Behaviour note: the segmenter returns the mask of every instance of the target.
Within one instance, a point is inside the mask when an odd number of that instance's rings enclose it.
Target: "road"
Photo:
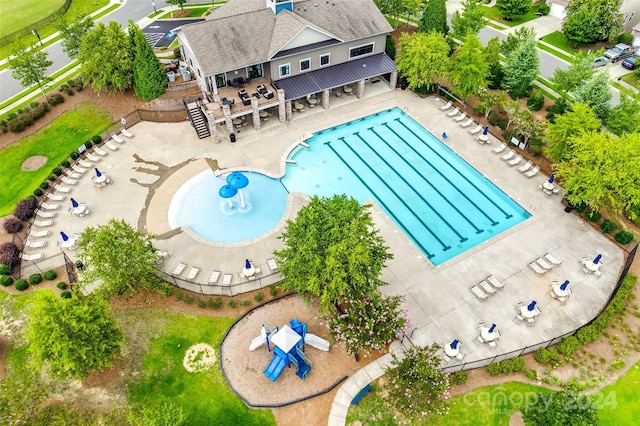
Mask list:
[[[151,0],[126,0],[120,8],[101,18],[97,21],[107,23],[113,20],[119,23],[126,28],[130,19],[137,21],[153,12],[153,8]],[[24,90],[20,83],[12,77],[11,70],[7,68],[0,73],[0,102],[3,102]],[[47,70],[47,74],[50,75],[69,64],[72,60],[63,52],[61,42],[58,41],[45,49],[48,53],[48,57],[53,63]],[[168,6],[164,0],[154,0],[157,9]]]

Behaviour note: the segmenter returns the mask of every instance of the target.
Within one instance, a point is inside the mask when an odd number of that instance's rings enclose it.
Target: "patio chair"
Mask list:
[[[193,280],[198,274],[200,270],[200,268],[196,266],[193,266],[186,277],[187,280]]]
[[[459,113],[460,111],[458,107],[455,108],[455,109],[448,113],[446,115],[450,117],[453,117]]]
[[[444,111],[450,108],[453,104],[452,100],[451,102],[450,100],[448,103],[440,107],[440,110]]]
[[[441,358],[444,363],[448,363],[452,360],[451,359],[449,356],[444,353],[442,353]]]
[[[46,210],[55,210],[59,209],[60,205],[61,204],[50,204],[45,202],[41,202],[40,205],[40,207]]]
[[[41,221],[36,219],[32,219],[31,224],[32,222],[32,225],[40,227],[47,227],[53,225],[54,221],[50,219],[48,220],[43,220]]]
[[[454,121],[458,122],[462,122],[466,117],[467,119],[467,114],[465,111],[458,116],[454,118]]]
[[[517,313],[513,320],[513,322],[519,325],[520,324],[521,324],[524,319],[519,313]]]
[[[105,146],[110,149],[110,150],[115,151],[119,150],[119,147],[111,142],[112,141],[108,140],[105,142]]]
[[[542,268],[534,261],[529,264],[529,267],[537,273],[535,274],[539,274],[541,275],[547,272],[548,271]],[[585,269],[587,268],[582,268]]]
[[[68,193],[71,192],[72,188],[63,186],[57,184],[53,187],[56,192]],[[60,195],[61,199],[51,197],[47,197],[55,200],[63,200],[64,198],[64,196]]]
[[[535,319],[533,318],[527,318],[527,325],[528,327],[532,327],[535,326]]]
[[[471,134],[475,134],[480,132],[483,128],[484,127],[480,124],[479,123],[476,127],[471,130],[470,131]]]
[[[218,270],[213,270],[208,281],[209,284],[215,284],[218,280],[220,275],[220,271]]]
[[[68,169],[68,170],[65,171],[65,177],[71,179],[79,179],[83,174]]]
[[[529,160],[522,166],[517,169],[519,171],[517,172],[523,173],[530,169],[532,166],[532,161]]]
[[[530,178],[534,176],[538,173],[540,169],[539,166],[535,166],[532,170],[529,171],[524,173],[524,176],[528,178]]]
[[[86,173],[87,169],[79,166],[78,164],[74,164],[71,168],[74,172],[82,175],[82,174]]]
[[[266,92],[262,95],[267,99],[272,99],[274,97],[274,93],[273,92],[269,90],[269,91]]]
[[[39,209],[36,209],[35,211],[35,215],[39,217],[46,218],[53,218],[58,214],[55,212],[46,212]]]
[[[120,144],[123,144],[125,142],[124,139],[123,139],[116,134],[113,134],[112,137],[112,139],[116,142]]]
[[[93,168],[94,166],[94,164],[84,159],[80,159],[79,161],[78,159],[78,164],[79,164],[84,167],[89,168]]]
[[[503,283],[497,279],[492,275],[489,275],[484,279],[495,288],[498,289],[500,289],[504,287],[504,283]]]
[[[126,137],[129,138],[133,138],[134,136],[135,135],[126,129],[124,127],[121,131],[121,134]]]
[[[545,269],[549,270],[553,268],[554,266],[554,265],[549,263],[542,257],[539,258],[535,260],[539,265]]]
[[[480,336],[478,336],[472,341],[477,345],[475,346],[479,346],[484,343],[484,339]]]
[[[492,148],[492,152],[496,154],[500,153],[504,151],[507,145],[505,144],[507,143],[501,143],[499,146],[493,149]]]
[[[77,179],[72,179],[63,175],[59,177],[62,181],[63,182],[70,185],[76,185],[78,181]]]
[[[222,284],[225,285],[229,285],[231,284],[233,275],[230,273],[226,273],[223,275],[223,279]]]
[[[512,159],[516,154],[515,150],[513,149],[511,149],[508,153],[502,156],[501,159],[506,162],[507,161]]]
[[[455,358],[459,361],[463,361],[463,360],[465,357],[467,355],[461,352],[459,352],[456,356]]]
[[[474,285],[469,288],[469,289],[473,295],[474,294],[479,300],[483,301],[487,299],[489,297],[488,296],[478,285]]]
[[[44,256],[42,252],[41,253],[31,254],[26,254],[22,253],[20,254],[20,258],[24,261],[32,261],[42,259]]]
[[[276,272],[279,268],[274,258],[271,258],[267,260],[267,263],[271,271],[272,272]]]
[[[172,274],[175,275],[180,275],[185,268],[186,268],[186,263],[182,262],[180,262],[173,271]]]
[[[63,195],[55,195],[50,192],[49,191],[46,195],[46,198],[56,201],[61,201],[65,199],[66,197]]]
[[[496,289],[495,289],[484,280],[483,280],[478,283],[478,284],[481,289],[490,296],[496,293]]]
[[[507,164],[512,167],[515,166],[520,163],[523,157],[522,155],[517,155],[515,158],[509,161],[507,161]]]
[[[101,158],[90,153],[87,153],[85,157],[91,161],[96,162],[96,163],[102,161],[102,158]]]
[[[38,231],[36,230],[32,227],[29,232],[27,236],[30,238],[41,238],[46,237],[50,235],[50,230],[44,230]]]
[[[462,128],[463,127],[467,127],[474,123],[474,122],[473,118],[469,118],[466,122],[460,124]]]
[[[264,85],[262,84],[260,85],[258,85],[257,88],[258,92],[263,95],[267,93],[268,91]]]
[[[94,147],[93,150],[94,152],[103,157],[109,154],[107,152],[103,150],[98,147]]]
[[[34,242],[26,239],[24,244],[26,247],[37,248],[41,248],[46,246],[47,245],[47,241],[36,241]]]
[[[496,341],[492,341],[488,342],[488,345],[490,349],[495,349],[497,348],[497,344]]]

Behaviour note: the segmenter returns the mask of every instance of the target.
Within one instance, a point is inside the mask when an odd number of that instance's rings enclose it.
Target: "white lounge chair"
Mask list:
[[[35,215],[39,217],[46,218],[53,218],[55,217],[57,213],[55,212],[47,211],[43,211],[39,209],[36,209],[35,211]]]
[[[452,106],[453,102],[451,101],[448,102],[448,103],[440,107],[440,110],[444,111],[448,109]]]
[[[533,169],[523,174],[525,177],[530,178],[536,175],[540,169],[539,166],[535,166]]]
[[[78,164],[79,164],[84,167],[89,168],[93,168],[94,166],[94,164],[84,159],[80,159],[79,161],[78,159]]]
[[[43,227],[47,227],[53,225],[54,221],[50,219],[48,220],[43,220],[41,221],[36,219],[32,219],[32,223],[34,226]]]
[[[515,158],[509,161],[507,161],[507,164],[512,167],[515,166],[520,163],[523,157],[522,155],[517,155]]]
[[[230,285],[232,281],[232,274],[228,273],[226,273],[223,275],[223,279],[222,284],[225,285]]]
[[[467,114],[465,111],[458,116],[454,118],[454,121],[459,122],[463,121],[466,117],[467,119]]]
[[[173,275],[177,275],[181,274],[186,267],[186,263],[182,262],[180,262],[173,271],[172,273]]]
[[[529,159],[522,167],[521,165],[518,169],[517,168],[518,172],[523,173],[530,169],[532,165],[532,163]]]
[[[555,265],[559,265],[563,262],[562,261],[557,259],[550,253],[545,253],[543,256],[544,258],[550,262]]]
[[[200,270],[200,268],[195,266],[193,266],[189,272],[186,278],[188,280],[193,280],[198,274]]]
[[[502,156],[501,159],[506,162],[507,161],[512,159],[516,154],[515,150],[511,149],[508,153]]]
[[[450,117],[453,117],[459,113],[459,109],[457,106],[455,109],[448,113],[446,115]]]
[[[473,118],[469,118],[466,122],[460,124],[462,128],[463,127],[467,127],[474,123],[474,122]]]
[[[74,172],[82,174],[86,173],[87,169],[79,166],[78,164],[75,164],[71,167]]]
[[[76,185],[78,181],[77,179],[74,179],[67,177],[63,175],[64,176],[60,176],[61,180],[66,184],[72,185]]]
[[[111,142],[112,141],[108,140],[105,142],[105,146],[110,149],[110,150],[115,151],[119,150],[119,147]]]
[[[121,130],[121,134],[126,137],[129,138],[133,138],[134,136],[134,134],[128,131],[128,130],[124,128]]]
[[[271,258],[267,260],[267,263],[272,273],[278,270],[279,268],[274,258]]]
[[[96,162],[96,163],[101,161],[102,160],[101,158],[90,153],[86,153],[86,158],[90,160],[91,161]]]
[[[547,270],[549,270],[553,268],[554,266],[553,264],[549,263],[542,257],[539,258],[535,261],[543,268]]]
[[[486,281],[495,288],[500,289],[504,287],[504,283],[503,283],[497,279],[492,275],[490,275],[486,277],[485,280]]]
[[[506,143],[501,143],[499,146],[493,149],[492,148],[492,152],[496,154],[500,153],[504,151],[507,145]]]
[[[480,124],[478,124],[474,129],[470,130],[470,133],[473,134],[479,133],[483,128],[484,127]]]
[[[49,191],[46,195],[46,197],[52,200],[57,201],[61,201],[65,199],[66,197],[63,195],[55,195],[50,192]]]
[[[34,242],[29,240],[25,240],[25,243],[24,243],[26,247],[37,248],[41,248],[46,246],[47,245],[47,241],[36,241]]]
[[[488,295],[477,285],[472,285],[469,289],[479,300],[483,301],[487,299]]]
[[[41,202],[40,205],[41,208],[47,210],[55,210],[59,209],[60,205],[61,204],[50,204],[45,202]]]
[[[123,139],[116,134],[114,134],[113,136],[112,134],[112,139],[116,142],[120,144],[123,144],[125,142],[124,139]]]
[[[94,147],[93,150],[95,153],[103,157],[109,154],[107,152],[103,150],[98,147]]]
[[[25,261],[32,261],[41,259],[44,257],[43,253],[29,254],[27,254],[21,253],[20,256],[21,259]]]
[[[44,230],[38,231],[36,230],[32,227],[29,232],[28,235],[29,238],[41,238],[46,237],[50,235],[50,230]]]
[[[72,188],[63,186],[57,184],[55,185],[54,186],[54,190],[58,192],[67,193],[71,192]],[[62,199],[60,199],[60,200],[64,199],[64,195]],[[56,200],[53,198],[52,198],[52,199]],[[49,198],[51,198],[50,196]]]
[[[213,270],[208,281],[208,283],[213,284],[217,282],[219,278],[220,275],[220,271],[218,270]]]
[[[529,264],[529,267],[536,272],[536,273],[541,275],[547,272],[548,271],[544,269],[539,266],[537,262],[534,261]]]
[[[478,285],[482,290],[490,296],[496,293],[496,289],[492,287],[489,283],[484,280],[483,280],[479,282]]]

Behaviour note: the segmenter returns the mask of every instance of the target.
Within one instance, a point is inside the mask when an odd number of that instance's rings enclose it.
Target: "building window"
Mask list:
[[[249,66],[247,69],[247,76],[253,79],[254,78],[258,78],[263,76],[262,69],[262,65],[260,64],[255,64],[257,65]]]
[[[216,87],[222,87],[226,86],[226,75],[223,73],[222,73],[215,76],[215,81]]]
[[[375,44],[371,43],[366,45],[355,47],[350,49],[349,56],[350,58],[354,58],[359,56],[366,55],[372,53],[374,48],[374,45]]]
[[[300,60],[300,70],[301,72],[306,71],[310,69],[310,60],[309,58],[305,58],[307,59]]]
[[[325,66],[330,64],[330,54],[322,54],[324,55],[320,55],[320,66]]]
[[[290,75],[291,71],[290,70],[290,64],[279,65],[279,76],[281,77],[285,76]]]

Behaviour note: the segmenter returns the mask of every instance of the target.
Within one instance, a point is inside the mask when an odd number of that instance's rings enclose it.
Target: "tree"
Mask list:
[[[514,32],[508,34],[506,39],[500,43],[500,50],[505,57],[515,50],[525,42],[528,41],[535,41],[536,35],[535,30],[531,27],[525,26],[521,27]]]
[[[627,212],[633,221],[636,215],[629,207],[640,205],[640,154],[640,133],[624,134],[620,137],[602,132],[590,131],[592,132],[582,132],[571,139],[572,151],[572,156],[565,161],[556,164],[556,175],[563,180],[563,186],[569,201],[573,204],[585,203],[593,209],[602,211],[610,209],[617,213]]]
[[[91,82],[97,94],[106,88],[113,93],[116,89],[123,91],[132,86],[133,74],[133,69],[130,51],[130,44],[126,34],[117,22],[112,21],[106,26],[101,22],[83,37],[81,43],[77,58],[82,63],[81,76],[85,83]]]
[[[632,133],[640,131],[640,103],[635,99],[621,93],[620,103],[611,109],[611,110],[607,117],[606,126],[608,130],[619,136],[626,133]]]
[[[434,31],[428,34],[416,32],[411,35],[405,33],[401,35],[398,46],[398,55],[396,60],[398,71],[407,78],[410,88],[414,90],[424,86],[432,87],[448,75],[449,65],[450,60],[448,56],[450,48],[443,35]]]
[[[409,19],[415,16],[418,16],[422,12],[422,8],[423,0],[401,0],[401,5],[408,19],[407,21],[407,25],[411,24],[410,23]]]
[[[623,31],[622,24],[623,17],[619,10],[619,0],[573,0],[566,6],[566,14],[563,25],[563,33],[569,42],[574,43],[592,43],[598,41],[602,41],[614,38]]]
[[[369,293],[385,284],[379,279],[384,263],[393,257],[379,233],[373,226],[369,205],[360,205],[357,200],[341,195],[336,195],[328,199],[314,196],[308,204],[302,208],[295,219],[287,222],[286,228],[279,238],[283,241],[284,248],[274,252],[284,278],[280,286],[286,290],[294,290],[307,299],[311,296],[318,297],[320,310],[324,313],[334,312],[334,304],[348,298],[355,298]]]
[[[525,144],[528,145],[530,140],[541,137],[544,133],[545,125],[543,121],[535,118],[532,112],[524,108],[522,108],[516,112],[513,122],[515,126],[514,132],[522,137]]]
[[[48,54],[46,50],[38,50],[35,48],[28,47],[23,44],[22,39],[16,44],[8,63],[9,67],[12,71],[12,77],[20,82],[23,87],[27,88],[36,83],[46,98],[42,84],[46,83],[49,79],[46,75],[46,69],[54,63],[47,59]]]
[[[180,7],[183,12],[184,10],[184,4],[188,2],[190,0],[165,0],[167,4],[178,6]]]
[[[106,301],[92,295],[83,299],[77,295],[67,300],[59,298],[49,291],[39,291],[35,295],[28,325],[29,352],[36,368],[40,370],[45,361],[49,366],[53,375],[62,378],[84,378],[88,373],[110,365],[113,357],[119,353],[123,336],[117,327],[116,320],[112,317]]]
[[[526,14],[532,6],[532,0],[497,0],[497,6],[504,18],[511,18],[515,16],[520,16]]]
[[[591,64],[595,56],[596,55],[587,55],[578,61],[572,64],[565,70],[558,68],[555,69],[551,80],[557,88],[559,92],[566,93],[571,92],[591,79],[594,75],[595,71]]]
[[[610,107],[610,102],[613,96],[611,88],[609,84],[609,74],[605,71],[598,71],[591,80],[575,89],[574,94],[574,98],[576,102],[585,103],[589,104],[593,109],[596,115],[601,121],[606,122]]]
[[[501,109],[505,111],[507,115],[508,119],[505,129],[509,129],[517,114],[519,110],[524,109],[522,103],[518,100],[511,100],[505,96],[502,99],[503,102],[500,105]]]
[[[118,293],[133,295],[140,287],[154,289],[158,288],[160,281],[157,275],[161,270],[161,266],[157,262],[160,256],[154,247],[150,236],[145,236],[128,224],[123,220],[110,219],[106,225],[85,228],[80,237],[78,258],[86,265],[81,276],[81,285],[89,285],[99,278],[102,282],[97,291],[107,296]]]
[[[130,20],[128,32],[133,54],[133,84],[136,95],[143,100],[148,101],[156,98],[164,93],[167,85],[167,80],[166,73],[153,51],[144,34],[132,19]]]
[[[83,36],[93,28],[94,24],[93,19],[85,14],[84,12],[78,11],[71,24],[68,25],[63,15],[57,15],[56,29],[60,32],[63,38],[62,45],[63,50],[70,58],[74,59],[77,57]]]
[[[501,85],[504,76],[503,67],[500,61],[500,41],[498,37],[494,37],[488,41],[485,50],[485,58],[489,66],[488,87],[492,89],[499,89]]]
[[[484,55],[484,50],[478,38],[475,34],[470,34],[466,36],[464,43],[453,56],[450,77],[451,81],[456,87],[457,94],[463,99],[465,99],[472,94],[477,93],[480,88],[486,86],[489,70],[489,66]]]
[[[484,109],[484,116],[486,120],[495,106],[499,106],[504,104],[507,100],[506,93],[502,91],[489,92],[488,90],[484,89],[479,92],[480,107]]]
[[[419,24],[418,29],[419,32],[428,33],[435,31],[443,35],[448,33],[447,15],[446,8],[446,0],[424,0],[423,4],[424,6],[422,17]]]
[[[546,154],[556,162],[560,162],[569,159],[573,156],[573,147],[572,138],[578,136],[584,132],[593,132],[600,129],[601,123],[592,110],[588,105],[579,103],[573,105],[573,110],[562,115],[556,116],[555,123],[548,125]]]
[[[487,25],[487,21],[483,14],[482,8],[477,0],[462,0],[462,12],[456,10],[453,14],[451,21],[451,25],[453,29],[453,33],[455,37],[461,40],[468,34],[473,34],[477,35],[482,28]]]
[[[539,68],[540,60],[536,49],[534,40],[529,39],[525,41],[511,53],[507,57],[504,69],[504,74],[503,87],[509,93],[512,98],[520,98],[526,95],[533,82],[539,74]]]
[[[432,346],[412,346],[401,355],[392,352],[392,360],[385,372],[389,382],[384,386],[388,396],[386,400],[392,409],[407,420],[412,420],[432,414],[442,415],[447,413],[449,409],[447,401],[448,397],[449,383],[447,375],[440,370],[441,363],[437,351],[441,348],[435,344]]]
[[[538,393],[532,404],[528,403],[522,412],[525,425],[530,426],[591,426],[599,423],[596,407],[592,405],[590,397],[585,395],[579,395],[572,391],[560,391],[562,392],[542,393]]]
[[[374,3],[378,8],[382,14],[391,16],[394,21],[394,28],[398,28],[398,20],[404,9],[404,0],[374,0]]]

